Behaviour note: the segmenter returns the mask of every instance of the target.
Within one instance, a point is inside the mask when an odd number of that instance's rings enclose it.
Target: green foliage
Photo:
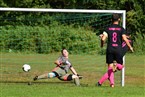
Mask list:
[[[4,2],[3,0],[0,0],[0,6],[3,7],[7,7],[7,6]]]
[[[140,41],[143,41],[137,39],[138,35],[136,35],[136,31],[139,35],[140,33],[142,37],[144,37],[145,29],[144,24],[145,26],[145,4],[144,0],[101,0],[1,0],[0,2],[0,6],[3,7],[11,7],[30,8],[52,8],[79,9],[95,9],[119,10],[126,10],[127,14],[127,19],[126,17],[127,24],[126,28],[130,29],[131,31],[132,36],[134,40],[134,43],[137,44],[139,40]],[[53,15],[53,13],[48,15],[47,14],[35,13],[35,14],[32,12],[28,13],[16,12],[5,12],[1,11],[0,14],[1,12],[0,20],[1,20],[0,24],[3,28],[3,26],[7,26],[9,28],[7,25],[11,25],[16,26],[17,24],[17,27],[26,25],[37,26],[46,26],[50,24],[48,23],[52,22],[48,20],[53,20],[52,17],[49,16]],[[65,44],[57,42],[59,43],[51,43],[54,44],[61,45],[65,46],[63,45]],[[15,36],[10,36],[12,37],[16,37],[21,39],[19,35]],[[48,44],[41,42],[39,44],[41,43],[41,45],[48,45]],[[6,46],[6,45],[4,42],[0,43],[0,44]],[[15,22],[11,22],[11,19],[15,20]],[[7,37],[9,36],[4,36],[0,35],[0,37]],[[81,21],[80,20],[78,24],[80,24],[83,22]],[[139,51],[145,52],[141,50],[143,49],[137,48],[140,49]],[[53,50],[48,50],[48,52],[51,52]],[[14,33],[18,33],[22,34],[23,33],[17,32]],[[70,48],[74,50],[73,46],[72,48],[71,46]],[[43,50],[41,51],[41,50],[38,52],[44,52]],[[87,21],[88,24],[91,21]],[[61,31],[64,33],[67,31]],[[83,45],[86,45],[84,42]],[[78,44],[80,45],[79,41],[78,43]],[[20,48],[20,44],[18,47]],[[86,52],[85,50],[82,52]],[[15,29],[18,31],[20,30]],[[75,45],[76,47],[76,44],[72,44]],[[77,48],[79,49],[78,45]],[[28,44],[31,45],[31,43]],[[66,47],[68,45],[67,43]],[[37,19],[40,18],[42,19]],[[27,21],[22,21],[25,20]],[[32,20],[34,21],[29,21]],[[98,30],[97,33],[99,32]],[[6,32],[9,33],[11,32]],[[6,44],[8,41],[7,39],[7,41]],[[34,51],[37,49],[33,50]]]
[[[141,11],[141,10],[136,11],[132,10],[130,11],[128,11],[127,14],[127,28],[131,29],[132,30],[132,34],[135,34],[137,32],[142,32],[139,34],[145,33],[145,29],[143,24],[145,24],[145,14],[144,16],[142,12]]]
[[[144,53],[145,49],[145,42],[144,44],[145,40],[145,34],[140,34],[140,32],[137,32],[136,35],[135,39],[133,40],[135,40],[134,47],[136,53],[139,54],[144,54],[145,52]]]
[[[132,37],[134,41],[134,45],[135,53],[142,54],[144,54],[145,52],[145,46],[143,42],[144,40],[145,42],[145,30],[144,23],[145,25],[145,20],[144,9],[143,11],[144,7],[141,6],[144,4],[142,1],[138,1],[138,2],[135,0],[133,1],[137,3],[134,3],[133,5],[134,7],[135,8],[127,12],[127,29],[128,27],[131,31]],[[143,3],[138,3],[141,2]]]
[[[40,53],[49,53],[61,51],[59,50],[64,47],[70,50],[70,52],[75,53],[91,53],[95,51],[96,53],[97,45],[97,39],[95,34],[90,31],[85,29],[82,27],[75,28],[72,26],[60,25],[56,22],[48,26],[14,26],[9,26],[1,27],[0,46],[2,47],[1,50],[7,49],[8,50],[10,49],[17,52],[17,51],[21,51],[26,52],[26,51]]]

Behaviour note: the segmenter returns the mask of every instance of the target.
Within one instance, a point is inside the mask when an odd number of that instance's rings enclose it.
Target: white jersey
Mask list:
[[[70,61],[69,62],[68,58],[63,57],[65,56],[60,56],[58,59],[58,61],[62,63],[60,66],[61,68],[68,72],[69,69],[72,65]]]

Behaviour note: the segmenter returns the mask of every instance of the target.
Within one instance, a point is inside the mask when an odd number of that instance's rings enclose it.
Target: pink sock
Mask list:
[[[100,85],[101,84],[106,80],[109,79],[110,83],[110,85],[114,85],[114,73],[112,67],[109,67],[108,70],[108,72],[103,75],[103,76],[99,81]]]
[[[108,79],[108,73],[109,72],[105,73],[99,81],[99,84],[101,84],[106,80]]]
[[[114,85],[114,73],[112,67],[109,67],[108,70],[108,74],[109,78],[108,76],[110,83],[110,85]]]
[[[118,70],[122,70],[123,66],[124,65],[118,64],[116,65]]]

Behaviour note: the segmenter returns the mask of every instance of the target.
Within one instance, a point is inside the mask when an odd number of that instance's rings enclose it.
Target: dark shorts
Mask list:
[[[67,72],[63,69],[59,67],[57,67],[55,68],[51,71],[55,73],[55,74],[58,78],[59,79],[63,81],[71,81],[72,79],[72,74],[67,74]]]
[[[71,81],[72,79],[72,74],[67,74],[63,76],[58,76],[58,80],[59,79],[63,81]]]
[[[123,64],[123,57],[121,52],[116,53],[112,53],[108,52],[106,54],[106,63],[109,64],[113,63],[115,61],[120,64]]]

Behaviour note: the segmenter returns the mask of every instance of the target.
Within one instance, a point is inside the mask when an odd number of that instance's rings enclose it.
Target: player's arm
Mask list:
[[[134,52],[133,49],[133,48],[130,43],[125,34],[122,35],[123,40],[124,40],[131,51]]]
[[[84,78],[83,77],[83,76],[78,74],[75,69],[71,66],[70,69],[74,75],[75,75],[80,79]]]
[[[59,60],[57,60],[53,63],[56,64],[58,66],[59,66],[63,63]]]
[[[74,75],[78,75],[75,69],[71,66],[70,69]]]

